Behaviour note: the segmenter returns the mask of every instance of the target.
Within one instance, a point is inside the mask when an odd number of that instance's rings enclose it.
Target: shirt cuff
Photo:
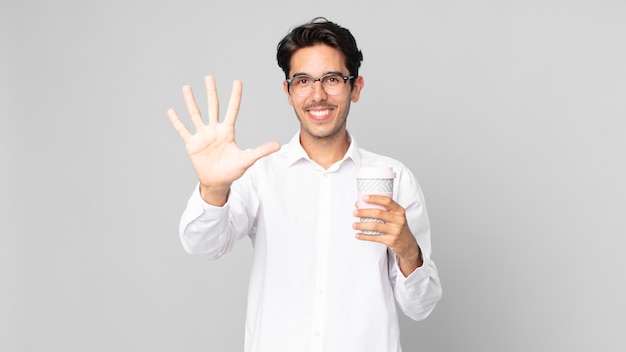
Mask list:
[[[403,286],[406,290],[410,298],[413,292],[415,292],[420,284],[422,282],[430,277],[435,273],[432,267],[430,258],[423,257],[422,262],[423,260],[422,266],[418,267],[411,273],[405,277],[401,271],[398,264],[398,260],[396,258],[396,269],[398,273],[397,279],[397,283]]]
[[[198,184],[189,198],[182,222],[184,224],[189,224],[196,221],[203,222],[213,222],[217,219],[220,219],[228,210],[228,200],[225,205],[220,207],[209,204],[201,197]]]

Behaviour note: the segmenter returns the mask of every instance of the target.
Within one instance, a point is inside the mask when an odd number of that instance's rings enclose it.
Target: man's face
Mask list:
[[[323,88],[321,82],[315,82],[309,96],[299,96],[295,94],[290,94],[288,83],[284,82],[284,89],[287,94],[289,103],[292,105],[301,125],[301,133],[316,138],[331,138],[336,137],[345,132],[347,118],[351,102],[358,102],[360,91],[363,86],[363,80],[361,76],[354,78],[355,82],[354,87],[350,87],[350,81],[346,82],[340,92],[333,95],[327,94]],[[348,76],[349,72],[345,64],[343,54],[338,50],[325,45],[316,45],[297,50],[292,56],[289,77],[299,74],[306,74],[317,79],[330,72],[339,73],[344,76]]]

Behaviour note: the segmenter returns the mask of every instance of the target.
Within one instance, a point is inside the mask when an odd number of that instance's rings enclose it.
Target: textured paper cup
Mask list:
[[[357,184],[358,208],[376,208],[384,210],[388,210],[385,208],[375,204],[371,204],[364,201],[363,197],[367,195],[382,195],[392,197],[393,195],[393,183],[396,175],[391,167],[362,167],[357,171],[356,178]],[[360,222],[375,222],[384,223],[383,220],[370,218],[360,218]],[[362,230],[362,234],[379,235],[381,232],[374,231]]]

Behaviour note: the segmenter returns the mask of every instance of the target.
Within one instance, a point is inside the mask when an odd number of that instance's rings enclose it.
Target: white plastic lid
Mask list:
[[[397,176],[391,167],[380,166],[382,167],[363,167],[359,168],[356,174],[356,178],[363,179],[393,179]]]

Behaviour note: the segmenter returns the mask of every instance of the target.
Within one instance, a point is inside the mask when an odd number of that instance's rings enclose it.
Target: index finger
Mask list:
[[[365,196],[364,196],[363,200],[366,202],[383,206],[388,209],[391,210],[399,206],[399,204],[394,201],[391,197],[385,195],[375,194],[369,194]]]
[[[230,124],[234,124],[236,119],[239,112],[242,93],[242,82],[238,80],[235,80],[232,87],[231,94],[227,110],[224,121],[224,123]]]

